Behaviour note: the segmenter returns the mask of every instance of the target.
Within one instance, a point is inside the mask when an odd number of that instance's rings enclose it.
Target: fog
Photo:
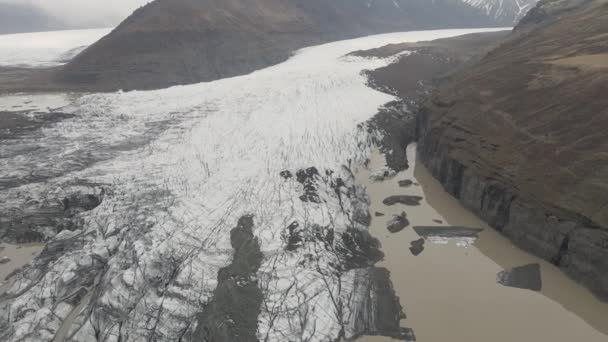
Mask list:
[[[152,0],[0,0],[0,3],[29,4],[42,9],[51,15],[72,26],[92,27],[109,26],[115,26],[137,8]]]

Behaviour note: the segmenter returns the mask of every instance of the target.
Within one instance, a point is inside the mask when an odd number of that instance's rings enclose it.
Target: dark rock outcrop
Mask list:
[[[314,167],[310,167],[310,168],[298,170],[296,174],[296,180],[303,185],[304,190],[304,194],[299,197],[304,202],[320,203],[321,201],[319,197],[315,183],[315,178],[319,176],[318,170]]]
[[[92,210],[99,206],[102,202],[104,193],[103,188],[100,195],[90,194],[74,194],[63,199],[63,203],[64,207],[64,212],[66,216],[71,217],[79,213]]]
[[[400,232],[401,231],[407,227],[410,223],[405,212],[403,212],[403,213],[399,215],[395,215],[387,224],[387,228],[389,232],[394,233]]]
[[[412,254],[412,255],[417,256],[421,254],[423,252],[424,248],[425,240],[422,238],[419,239],[414,241],[413,241],[409,244],[411,245],[409,249]]]

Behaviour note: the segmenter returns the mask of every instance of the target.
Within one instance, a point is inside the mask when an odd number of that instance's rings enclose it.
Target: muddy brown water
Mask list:
[[[382,244],[386,259],[377,266],[385,267],[391,271],[391,278],[407,317],[401,325],[413,328],[418,341],[427,342],[459,341],[466,342],[512,342],[516,341],[553,342],[567,341],[608,342],[608,304],[601,303],[587,290],[567,277],[555,266],[521,250],[462,206],[457,200],[445,192],[441,186],[420,163],[416,163],[416,145],[410,145],[408,152],[410,168],[391,179],[378,182],[370,181],[369,174],[385,166],[384,157],[379,153],[374,153],[368,168],[357,171],[357,179],[367,186],[371,201],[372,233]],[[414,226],[461,226],[484,229],[472,245],[461,239],[425,241],[424,250],[416,257],[410,251],[410,242],[421,239],[412,228]],[[533,263],[541,264],[542,288],[540,292],[503,286],[497,283],[496,276],[499,271]],[[424,199],[419,206],[385,205],[381,202],[391,195],[405,195],[422,196]],[[405,210],[410,226],[392,235],[386,228],[387,222]],[[389,341],[392,339],[380,337],[362,337],[359,341]],[[397,181],[411,179],[416,184],[405,188],[399,186]],[[382,212],[385,216],[375,217],[374,212]]]

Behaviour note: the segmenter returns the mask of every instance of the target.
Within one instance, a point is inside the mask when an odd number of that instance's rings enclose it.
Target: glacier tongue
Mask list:
[[[61,329],[70,340],[137,341],[174,341],[191,337],[197,326],[197,318],[212,300],[218,283],[218,272],[235,261],[231,233],[242,217],[253,217],[252,231],[264,256],[255,274],[234,281],[235,286],[255,282],[263,295],[259,310],[257,338],[272,341],[294,340],[321,341],[373,332],[372,317],[361,323],[362,311],[375,309],[360,298],[376,287],[384,287],[382,272],[371,268],[382,256],[376,241],[367,234],[368,215],[366,190],[354,182],[351,170],[362,164],[369,155],[372,137],[364,125],[391,96],[368,88],[362,70],[384,66],[389,60],[344,57],[348,52],[401,42],[434,39],[481,31],[477,30],[445,30],[387,34],[327,44],[300,50],[287,62],[240,77],[154,91],[88,95],[76,99],[62,111],[76,116],[44,129],[36,140],[47,152],[23,156],[16,154],[3,161],[17,179],[27,179],[23,170],[40,164],[52,169],[49,157],[57,162],[70,157],[78,167],[71,172],[67,164],[41,182],[23,182],[0,193],[4,203],[14,204],[26,197],[39,199],[40,203],[92,188],[104,199],[92,210],[75,213],[74,226],[58,234],[47,226],[46,236],[55,236],[38,258],[11,278],[12,285],[0,302],[0,338],[4,341],[52,341]],[[407,330],[380,332],[407,339]]]

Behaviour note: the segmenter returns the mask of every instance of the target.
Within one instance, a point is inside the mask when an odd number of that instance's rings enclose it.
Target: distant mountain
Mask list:
[[[80,85],[84,88],[111,90],[118,89],[146,89],[211,80],[243,74],[285,60],[294,50],[308,45],[371,34],[418,29],[506,26],[505,22],[489,15],[484,11],[458,0],[208,0],[157,0],[137,10],[109,35],[90,47],[68,64],[58,77],[59,81]]]
[[[461,0],[464,2],[473,7],[481,10],[498,23],[507,26],[514,26],[535,6],[538,0]]]
[[[50,31],[84,29],[92,29],[112,27],[116,26],[124,17],[121,11],[113,9],[110,5],[104,6],[98,5],[99,8],[90,8],[90,1],[88,7],[86,1],[78,2],[66,9],[65,4],[52,5],[53,0],[47,0],[49,3],[42,6],[38,3],[29,3],[25,0],[21,3],[11,2],[7,2],[7,0],[0,0],[0,34],[5,34],[35,32]],[[106,11],[99,9],[104,7]]]
[[[49,15],[42,10],[34,6],[26,4],[20,4],[4,3],[0,2],[0,34],[32,32],[67,29],[69,27],[56,18]]]

